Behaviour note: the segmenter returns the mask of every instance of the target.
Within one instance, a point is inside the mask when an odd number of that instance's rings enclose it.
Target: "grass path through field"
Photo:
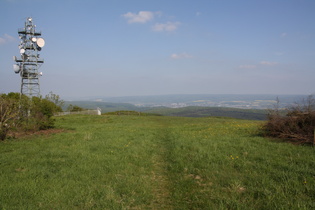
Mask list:
[[[172,205],[170,194],[170,179],[168,175],[167,167],[168,167],[167,163],[167,159],[166,159],[168,151],[168,142],[170,141],[169,132],[166,124],[160,124],[155,137],[155,141],[154,146],[156,151],[152,158],[153,162],[153,166],[152,177],[154,187],[153,189],[154,197],[151,208],[154,209],[173,209],[171,203]]]
[[[146,116],[66,116],[56,118],[56,125],[69,131],[50,135],[36,135],[20,140],[8,140],[0,144],[0,209],[163,209],[315,209],[315,157],[314,148],[274,142],[257,135],[257,129],[261,122],[221,118],[189,118]]]

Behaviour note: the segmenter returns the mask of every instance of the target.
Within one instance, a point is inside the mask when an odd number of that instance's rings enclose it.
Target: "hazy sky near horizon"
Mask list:
[[[19,41],[17,30],[24,27],[24,23],[27,17],[32,17],[46,43],[41,52],[41,56],[46,61],[39,70],[44,73],[40,80],[42,96],[51,91],[63,97],[159,95],[166,94],[315,94],[315,0],[309,0],[0,0],[0,93],[19,92],[20,86],[20,76],[14,73],[12,56],[20,56],[18,47]]]

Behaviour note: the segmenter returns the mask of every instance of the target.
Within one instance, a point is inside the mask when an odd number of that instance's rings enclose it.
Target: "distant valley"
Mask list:
[[[93,97],[76,100],[77,101],[92,101],[99,102],[122,103],[126,103],[131,104],[137,107],[162,107],[179,108],[191,106],[212,107],[228,107],[232,108],[253,109],[265,109],[272,108],[277,102],[277,97],[280,102],[280,107],[286,107],[291,104],[298,102],[302,99],[306,97],[306,95],[253,95],[231,94],[184,94],[182,95],[166,95],[144,96],[136,96],[114,97]]]
[[[147,96],[109,97],[103,97],[85,98],[80,100],[66,101],[65,108],[70,104],[79,106],[83,108],[90,109],[101,108],[102,113],[113,112],[123,110],[142,112],[170,116],[199,117],[206,117],[210,116],[223,117],[230,117],[242,119],[261,120],[265,120],[267,112],[266,109],[272,109],[277,103],[277,99],[279,99],[279,107],[284,108],[302,100],[307,95],[239,95],[217,94],[193,94],[191,95],[169,95]]]

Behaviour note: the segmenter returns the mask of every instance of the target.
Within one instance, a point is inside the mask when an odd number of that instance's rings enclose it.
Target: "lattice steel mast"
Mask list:
[[[20,73],[21,79],[21,93],[30,97],[35,96],[40,96],[40,88],[39,77],[42,76],[42,72],[37,71],[44,62],[44,60],[39,58],[39,52],[45,44],[44,38],[40,38],[41,32],[35,31],[36,25],[34,25],[31,16],[25,22],[24,28],[18,29],[19,38],[21,39],[19,46],[21,56],[22,57],[18,59],[15,55],[13,58],[16,63],[13,66],[15,73]]]

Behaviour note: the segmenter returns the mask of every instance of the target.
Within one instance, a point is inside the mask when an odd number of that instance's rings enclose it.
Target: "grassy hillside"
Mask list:
[[[195,107],[173,108],[169,108],[163,107],[165,108],[156,108],[149,110],[145,112],[158,114],[168,116],[172,116],[193,117],[208,117],[212,116],[223,117],[228,117],[241,119],[256,120],[266,120],[266,116],[267,112],[266,110],[244,109],[233,108],[217,107]]]
[[[0,181],[0,209],[315,209],[315,203],[315,157],[314,148],[310,147],[296,146],[286,143],[275,142],[257,135],[257,129],[262,123],[258,121],[254,121],[220,118],[195,118],[148,116],[76,116],[56,117],[57,128],[65,128],[66,132],[47,135],[35,135],[16,140],[9,140],[0,143]]]

